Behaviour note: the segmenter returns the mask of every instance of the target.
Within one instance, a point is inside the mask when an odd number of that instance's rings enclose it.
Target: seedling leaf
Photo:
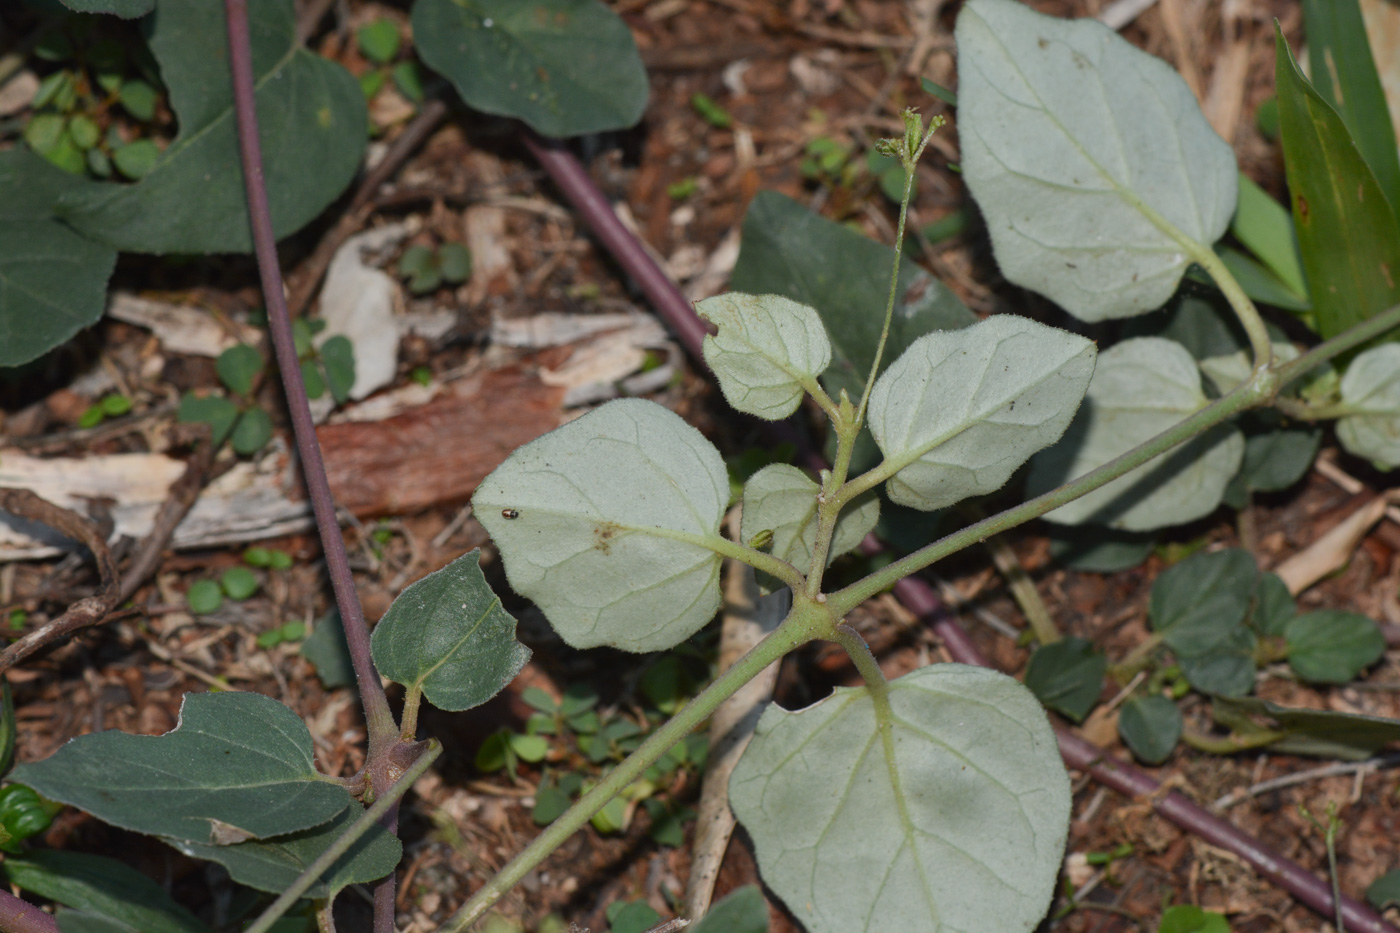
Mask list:
[[[573,136],[631,127],[641,119],[648,96],[648,79],[630,30],[616,14],[595,0],[416,0],[412,14],[415,48],[424,63],[448,78],[469,105],[483,112],[519,118],[542,134],[555,137]]]
[[[1166,644],[1181,657],[1193,657],[1211,653],[1231,631],[1242,627],[1251,607],[1259,574],[1253,555],[1243,549],[1228,549],[1197,554],[1162,572],[1153,586],[1149,606],[1149,618],[1153,630],[1163,634]]]
[[[820,487],[799,468],[786,464],[772,464],[759,471],[745,484],[741,525],[741,539],[752,547],[760,532],[769,531],[772,535],[771,554],[806,572],[811,565],[817,534],[817,497]],[[841,512],[835,527],[827,562],[853,550],[875,526],[879,516],[879,500],[872,495],[858,499]],[[771,580],[769,589],[781,585]]]
[[[234,845],[207,845],[181,840],[165,840],[189,857],[214,861],[224,866],[235,881],[262,891],[281,892],[363,813],[363,808],[355,803],[324,825],[296,833],[260,841],[249,841]],[[372,882],[383,877],[396,868],[402,856],[402,846],[398,838],[376,824],[305,893],[307,898],[327,898],[349,884]]]
[[[731,804],[753,839],[762,875],[811,933],[906,930],[946,933],[962,930],[1031,930],[1044,915],[1063,854],[1070,804],[1068,783],[1045,714],[1032,694],[1011,678],[980,668],[940,663],[919,669],[890,683],[888,715],[880,712],[866,688],[844,688],[802,712],[788,712],[772,704],[764,713],[730,783]]]
[[[831,347],[820,318],[814,309],[779,295],[755,295],[733,292],[703,300],[696,305],[697,314],[718,326],[718,335],[704,337],[703,350],[705,361],[715,373],[726,400],[734,409],[772,421],[790,416],[801,403],[806,385],[813,385],[831,362]]]
[[[116,252],[76,234],[53,216],[52,205],[63,192],[85,189],[92,184],[63,171],[21,146],[0,154],[0,366],[15,366],[34,359],[97,321],[105,308],[106,285],[115,265]]]
[[[1344,684],[1350,682],[1364,669],[1379,660],[1385,650],[1385,638],[1374,621],[1361,614],[1338,610],[1320,610],[1293,617],[1285,626],[1284,635],[1289,649],[1288,663],[1301,679],[1313,683]]]
[[[1175,703],[1160,694],[1133,698],[1126,702],[1120,714],[1118,724],[1119,732],[1125,743],[1137,758],[1146,763],[1154,765],[1162,763],[1169,756],[1179,740],[1183,724],[1182,717]]]
[[[63,197],[62,215],[79,231],[124,251],[155,253],[250,252],[251,240],[228,73],[228,46],[223,8],[212,0],[163,4],[151,21],[150,48],[158,62],[179,126],[179,134],[137,185],[104,184]],[[297,40],[292,0],[272,0],[258,4],[250,22],[257,109],[264,168],[275,232],[280,238],[302,227],[340,194],[359,168],[367,135],[366,107],[358,82],[339,65],[303,48]]]
[[[475,513],[500,548],[511,587],[538,604],[561,637],[574,648],[607,645],[635,652],[663,650],[682,642],[712,618],[720,602],[718,579],[721,559],[708,542],[717,538],[729,495],[727,472],[718,451],[697,431],[669,410],[646,400],[615,400],[518,449],[478,487],[473,502]]]
[[[1156,933],[1231,933],[1228,919],[1220,913],[1206,911],[1194,905],[1178,905],[1165,910]]]
[[[869,426],[887,461],[883,467],[897,470],[885,488],[893,502],[928,512],[1000,488],[1029,456],[1057,441],[1071,421],[1094,372],[1095,344],[1084,338],[1011,315],[996,315],[966,329],[928,334],[915,341],[878,380],[870,397]]]
[[[1336,429],[1339,441],[1350,453],[1370,459],[1378,469],[1389,470],[1400,466],[1400,345],[1389,343],[1368,349],[1352,360],[1341,380],[1340,387],[1343,403],[1356,409],[1357,413],[1339,419]]]
[[[1157,308],[1171,296],[1190,261],[1184,243],[1211,244],[1225,232],[1236,205],[1237,168],[1232,150],[1210,127],[1184,81],[1167,64],[1139,50],[1095,20],[1068,21],[1040,15],[1012,0],[975,0],[963,7],[956,24],[963,175],[986,219],[998,263],[1007,280],[1042,293],[1085,321],[1131,316]]]
[[[68,851],[35,849],[28,851],[21,857],[7,856],[3,868],[9,881],[24,890],[67,907],[94,912],[107,919],[123,923],[142,933],[208,933],[208,929],[191,913],[172,899],[163,887],[124,862],[108,857]]]
[[[1043,704],[1071,718],[1080,723],[1097,702],[1102,691],[1107,662],[1103,654],[1095,650],[1091,642],[1072,636],[1038,648],[1032,653],[1024,678],[1025,686],[1032,691]]]
[[[1266,572],[1260,575],[1252,617],[1253,624],[1260,633],[1267,636],[1282,636],[1288,623],[1297,613],[1296,603],[1285,582],[1276,573]]]
[[[1032,459],[1027,489],[1033,494],[1045,492],[1086,473],[1173,426],[1208,403],[1196,363],[1183,347],[1162,337],[1128,339],[1101,353],[1083,405],[1060,443]],[[1245,439],[1234,427],[1222,427],[1201,436],[1045,516],[1048,521],[1072,525],[1091,522],[1123,530],[1142,531],[1189,522],[1210,513],[1220,503],[1227,485],[1240,467]]]
[[[347,807],[351,799],[342,788],[318,778],[310,734],[302,720],[287,707],[267,697],[249,693],[186,694],[176,729],[158,737],[131,735],[112,730],[75,738],[44,761],[17,766],[13,777],[47,797],[84,809],[106,822],[135,831],[218,846],[250,838],[264,838],[324,824]]]
[[[414,690],[421,690],[434,705],[448,711],[464,711],[484,703],[503,689],[521,670],[531,654],[515,637],[516,620],[502,608],[499,599],[487,584],[479,565],[480,549],[476,549],[404,589],[373,630],[372,651],[376,667],[383,675]]]

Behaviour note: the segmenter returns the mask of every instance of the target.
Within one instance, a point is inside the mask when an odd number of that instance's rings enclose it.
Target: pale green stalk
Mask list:
[[[299,875],[296,879],[243,933],[266,933],[281,916],[366,832],[405,794],[416,780],[442,752],[442,745],[435,739],[429,739],[422,754],[387,791],[362,813],[360,817]]]

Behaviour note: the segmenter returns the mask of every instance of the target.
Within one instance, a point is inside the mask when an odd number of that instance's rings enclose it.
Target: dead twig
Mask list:
[[[215,452],[207,426],[200,426],[203,437],[181,476],[173,485],[155,517],[150,531],[141,542],[122,577],[116,603],[122,603],[131,597],[160,564],[162,555],[176,528],[190,511],[208,479]]]
[[[16,642],[0,653],[0,673],[49,644],[84,628],[99,624],[105,620],[118,601],[120,586],[117,568],[102,534],[94,523],[70,510],[62,508],[26,489],[0,487],[0,509],[18,517],[44,524],[85,545],[94,556],[102,582],[102,589],[97,595],[79,600],[71,605],[62,615]]]

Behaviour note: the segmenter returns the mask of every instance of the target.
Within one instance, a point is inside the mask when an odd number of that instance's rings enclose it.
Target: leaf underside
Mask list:
[[[1390,470],[1400,467],[1400,345],[1388,343],[1367,350],[1352,360],[1341,380],[1340,387],[1343,403],[1359,409],[1358,413],[1340,419],[1336,428],[1339,441],[1352,454],[1367,458],[1379,469]]]
[[[817,495],[821,487],[798,468],[787,464],[771,464],[753,475],[745,485],[740,535],[743,542],[752,546],[756,536],[763,531],[772,531],[771,553],[806,573],[811,567],[817,533]],[[879,518],[879,499],[871,494],[859,498],[843,509],[836,522],[828,555],[828,562],[855,549],[874,528]]]
[[[718,326],[718,334],[704,337],[703,356],[717,378],[726,400],[734,409],[770,420],[784,419],[795,411],[805,395],[804,383],[813,384],[831,362],[831,346],[816,310],[779,295],[751,295],[732,292],[703,300],[695,305],[698,315]]]

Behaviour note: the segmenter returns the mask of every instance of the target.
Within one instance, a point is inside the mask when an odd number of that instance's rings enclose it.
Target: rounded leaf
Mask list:
[[[730,781],[731,806],[753,839],[762,876],[810,933],[1002,931],[1033,929],[1046,913],[1064,852],[1070,807],[1069,785],[1048,720],[1035,697],[1015,680],[990,670],[940,663],[914,671],[890,683],[887,709],[879,708],[866,688],[840,688],[825,700],[797,713],[769,705]]]
[[[1028,457],[1058,440],[1070,423],[1094,372],[1095,344],[1084,338],[1013,315],[996,315],[963,330],[930,333],[916,340],[879,378],[870,396],[868,424],[889,466],[899,470],[887,483],[887,492],[895,503],[929,511],[999,489]]]
[[[730,293],[706,299],[696,304],[696,313],[718,326],[718,333],[703,340],[703,356],[717,377],[726,400],[734,409],[770,420],[786,418],[797,409],[805,393],[804,385],[812,385],[831,363],[831,345],[816,310],[782,296]]]
[[[500,549],[512,588],[538,605],[563,639],[576,648],[607,645],[635,652],[662,650],[678,644],[710,620],[719,606],[720,557],[713,549],[729,496],[728,473],[716,448],[675,413],[647,400],[625,399],[611,402],[518,449],[482,482],[473,498],[474,512]]]
[[[1210,245],[1227,230],[1237,199],[1237,168],[1232,150],[1211,128],[1182,78],[1167,64],[1139,50],[1091,18],[1071,21],[1041,15],[1012,0],[973,0],[964,6],[957,21],[959,121],[963,174],[987,222],[998,264],[1007,280],[1039,292],[1086,322],[1135,315],[1157,308],[1171,296],[1190,261],[1182,245],[1162,228],[1164,223],[1199,244]]]
[[[1289,650],[1288,663],[1302,680],[1314,683],[1344,684],[1351,681],[1363,670],[1380,659],[1387,647],[1384,636],[1374,621],[1361,614],[1338,610],[1322,610],[1294,616],[1285,626],[1284,635]]]
[[[811,567],[818,522],[816,497],[821,488],[799,468],[786,464],[771,464],[752,476],[744,487],[741,540],[753,547],[754,540],[765,531],[772,534],[771,553],[806,573]],[[865,496],[852,503],[837,519],[828,556],[828,562],[855,549],[874,528],[879,518],[879,499],[873,496]]]
[[[450,80],[469,105],[484,112],[519,118],[545,136],[565,137],[625,128],[635,125],[642,117],[649,90],[646,74],[629,27],[597,0],[416,0],[412,13],[415,48],[424,63]]]
[[[1338,441],[1351,453],[1369,459],[1378,469],[1389,470],[1400,467],[1400,344],[1386,343],[1365,351],[1352,360],[1341,380],[1340,387],[1343,403],[1360,411],[1337,421]]]
[[[1144,697],[1134,697],[1125,703],[1118,720],[1119,734],[1138,759],[1148,764],[1160,764],[1169,756],[1179,740],[1183,726],[1182,716],[1175,703],[1162,695],[1151,695]]]
[[[1029,494],[1038,495],[1087,473],[1161,433],[1208,404],[1195,361],[1183,346],[1160,337],[1128,339],[1101,353],[1081,410],[1060,443],[1032,459],[1027,485]],[[1233,427],[1223,426],[1206,433],[1045,516],[1046,521],[1069,525],[1090,522],[1128,531],[1143,531],[1190,522],[1214,511],[1241,463],[1245,446],[1242,434]]]

